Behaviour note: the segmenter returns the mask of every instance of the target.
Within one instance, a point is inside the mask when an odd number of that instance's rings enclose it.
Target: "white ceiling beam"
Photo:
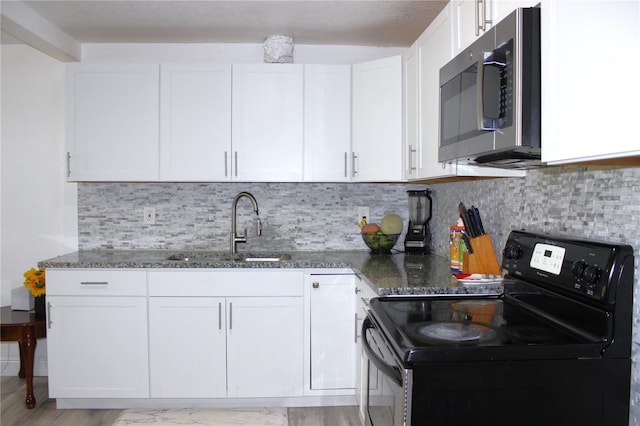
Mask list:
[[[80,61],[81,57],[81,43],[72,38],[55,26],[30,9],[23,3],[19,1],[2,1],[0,8],[1,26],[3,31],[31,46],[56,59],[63,62],[69,62]]]

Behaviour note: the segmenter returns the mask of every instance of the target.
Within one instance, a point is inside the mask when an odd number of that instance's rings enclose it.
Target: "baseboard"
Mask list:
[[[87,399],[75,398],[56,398],[56,405],[57,409],[116,409],[139,408],[192,408],[215,407],[223,408],[236,407],[302,407],[325,406],[349,406],[356,405],[355,396],[334,396],[330,397],[302,397],[280,398],[232,398],[210,399],[181,399],[159,398],[137,399],[133,398],[121,399],[103,399],[91,398]]]
[[[0,362],[1,376],[17,376],[19,372],[20,368],[20,359],[2,359]],[[34,363],[34,376],[48,376],[48,369],[46,360],[36,360]]]

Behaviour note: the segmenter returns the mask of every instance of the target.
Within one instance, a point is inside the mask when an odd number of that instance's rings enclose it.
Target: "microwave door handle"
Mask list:
[[[366,330],[374,328],[368,315],[364,320],[362,326],[362,343],[364,351],[371,362],[386,376],[402,387],[403,383],[402,374],[397,367],[392,366],[383,361],[373,350],[370,346],[366,336]]]

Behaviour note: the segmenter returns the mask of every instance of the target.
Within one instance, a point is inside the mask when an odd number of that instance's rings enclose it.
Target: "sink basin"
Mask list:
[[[291,255],[286,253],[240,253],[236,254],[224,253],[202,252],[182,252],[167,257],[166,260],[175,261],[182,261],[186,262],[190,261],[195,262],[204,262],[208,261],[213,262],[278,262],[291,260]]]

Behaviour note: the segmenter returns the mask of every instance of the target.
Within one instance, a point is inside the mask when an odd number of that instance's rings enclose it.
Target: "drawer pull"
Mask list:
[[[107,281],[83,281],[79,284],[83,285],[92,286],[98,285],[105,286],[109,284]]]

